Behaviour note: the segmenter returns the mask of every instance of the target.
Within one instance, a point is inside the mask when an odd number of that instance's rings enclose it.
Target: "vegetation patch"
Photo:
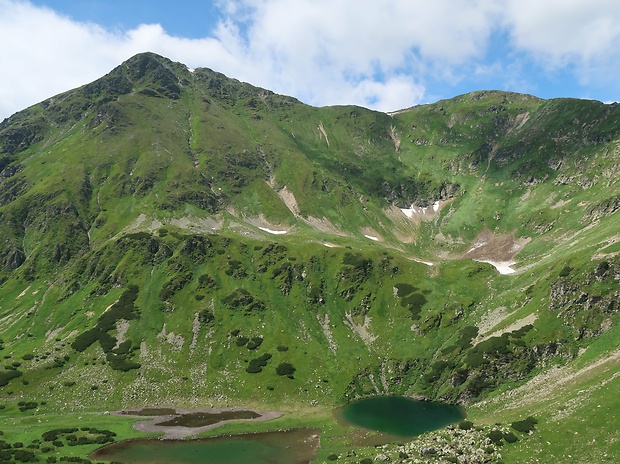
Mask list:
[[[248,367],[246,368],[246,372],[254,374],[261,372],[263,367],[267,366],[268,362],[273,356],[267,352],[259,357],[252,359],[249,363]]]
[[[246,313],[263,312],[266,308],[264,303],[251,295],[249,291],[241,288],[238,288],[224,298],[222,299],[222,303],[228,308],[232,310],[240,310]]]
[[[291,364],[286,362],[282,362],[276,367],[276,371],[277,375],[282,376],[286,376],[292,379],[296,370],[296,368]]]
[[[141,364],[130,361],[126,358],[139,348],[131,349],[131,341],[127,340],[121,344],[115,349],[117,342],[116,338],[108,333],[116,329],[116,323],[121,320],[127,320],[137,319],[139,316],[138,309],[133,305],[138,295],[138,286],[130,286],[121,296],[117,302],[107,311],[102,314],[94,327],[77,336],[75,340],[72,344],[72,348],[79,352],[83,352],[95,342],[99,341],[101,347],[106,354],[106,358],[111,368],[116,370],[125,371],[139,368]]]
[[[3,387],[9,384],[10,381],[15,378],[21,377],[24,374],[20,371],[16,370],[3,370],[5,371],[0,371],[0,387]]]
[[[524,433],[529,433],[535,430],[535,426],[538,422],[538,420],[531,416],[530,416],[525,419],[520,421],[512,422],[511,427],[515,430]]]

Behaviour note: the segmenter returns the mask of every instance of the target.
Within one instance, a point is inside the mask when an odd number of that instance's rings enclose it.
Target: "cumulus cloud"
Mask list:
[[[484,54],[485,45],[491,32],[491,16],[497,13],[494,0],[465,0],[458,3],[458,14],[454,14],[454,2],[414,0],[386,2],[366,0],[232,0],[225,3],[225,10],[230,13],[227,32],[245,53],[244,62],[257,65],[248,69],[248,76],[253,82],[270,83],[311,103],[320,104],[325,95],[344,95],[354,99],[349,102],[386,110],[418,103],[423,94],[425,72],[434,69],[438,71]],[[397,91],[401,94],[400,104],[395,99]]]
[[[153,51],[177,60],[196,66],[211,62],[226,68],[236,61],[225,48],[221,41],[215,38],[189,39],[174,37],[167,34],[160,25],[141,25],[129,31],[107,30],[97,24],[78,22],[59,14],[48,8],[37,7],[27,2],[15,0],[0,0],[0,42],[2,46],[0,57],[0,119],[46,98],[97,79],[125,60],[137,53],[145,51]]]
[[[223,18],[205,38],[172,37],[160,24],[142,24],[127,30],[110,30],[94,23],[79,22],[23,0],[0,0],[0,118],[50,96],[96,79],[130,56],[143,51],[152,51],[194,67],[206,66],[241,80],[293,96],[313,105],[356,104],[387,111],[395,110],[422,102],[442,85],[446,87],[444,98],[461,82],[486,83],[496,74],[506,82],[519,82],[528,89],[528,74],[509,60],[517,56],[520,63],[535,62],[540,69],[574,71],[584,83],[602,79],[601,75],[616,77],[620,69],[620,2],[613,0],[400,0],[381,2],[373,0],[215,0]],[[489,58],[494,40],[506,38],[509,55]]]
[[[616,55],[620,41],[620,2],[614,0],[508,0],[505,7],[504,20],[509,28],[516,47],[535,53],[543,60],[551,59],[555,64],[563,64],[576,60],[585,61],[605,59],[609,53]]]

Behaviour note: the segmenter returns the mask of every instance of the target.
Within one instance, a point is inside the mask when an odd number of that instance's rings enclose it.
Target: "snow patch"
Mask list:
[[[409,219],[414,219],[417,215],[420,219],[427,220],[432,219],[441,210],[443,205],[447,204],[449,200],[444,201],[436,200],[432,205],[423,207],[417,207],[412,204],[409,208],[399,208],[402,213]]]
[[[331,244],[326,242],[324,242],[323,245],[329,248],[334,248],[336,245]]]
[[[288,230],[279,231],[275,230],[272,230],[265,227],[257,227],[261,230],[272,234],[278,235],[282,235],[288,233]]]
[[[412,258],[411,258],[413,261],[424,264],[428,266],[433,266],[434,264],[434,263],[421,260],[422,259]]]
[[[410,208],[400,208],[403,213],[406,216],[410,219],[412,219],[414,214],[415,214],[418,212],[414,206],[412,204]]]
[[[512,261],[500,261],[502,262],[487,260],[476,260],[476,261],[490,264],[494,266],[500,274],[506,275],[515,273],[517,271],[511,267],[516,262]]]
[[[365,234],[364,236],[369,239],[375,241],[379,241],[379,238],[374,236],[368,235]]]

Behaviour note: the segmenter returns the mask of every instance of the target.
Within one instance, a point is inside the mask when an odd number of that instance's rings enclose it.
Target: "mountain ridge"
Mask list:
[[[296,412],[310,407],[327,408],[369,395],[395,394],[467,404],[475,419],[493,423],[494,414],[512,421],[534,414],[541,416],[541,437],[550,437],[560,405],[549,406],[546,398],[515,410],[494,408],[555,364],[578,370],[580,363],[593,363],[592,402],[603,396],[614,380],[594,366],[600,358],[616,363],[620,268],[617,227],[620,192],[620,110],[617,105],[573,99],[542,100],[532,96],[496,91],[479,91],[389,114],[352,106],[316,108],[203,68],[195,70],[147,52],[130,59],[99,80],[37,104],[0,122],[0,301],[0,345],[7,364],[0,372],[1,395],[10,416],[21,422],[18,401],[46,401],[36,415],[160,405],[252,404],[265,408],[283,405]],[[294,365],[292,378],[276,374],[277,365]],[[498,274],[499,262],[510,266],[511,275]],[[577,397],[577,389],[565,391],[557,399]],[[614,421],[594,429],[603,433],[614,428]],[[513,452],[528,456],[525,445]]]

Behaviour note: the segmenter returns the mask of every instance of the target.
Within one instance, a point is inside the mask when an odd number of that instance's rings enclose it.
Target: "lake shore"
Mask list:
[[[127,416],[146,418],[133,424],[134,428],[142,432],[151,433],[163,433],[160,439],[170,440],[181,439],[199,434],[227,423],[236,421],[253,422],[268,421],[282,416],[285,413],[277,411],[257,411],[244,408],[198,408],[194,409],[182,408],[138,408],[134,409],[127,409],[113,412],[113,414]],[[248,411],[259,415],[257,417],[246,419],[228,419],[220,420],[214,423],[197,427],[189,427],[177,425],[164,425],[164,423],[183,416],[193,414],[213,414],[213,415],[239,412]],[[164,414],[156,414],[159,409]]]

